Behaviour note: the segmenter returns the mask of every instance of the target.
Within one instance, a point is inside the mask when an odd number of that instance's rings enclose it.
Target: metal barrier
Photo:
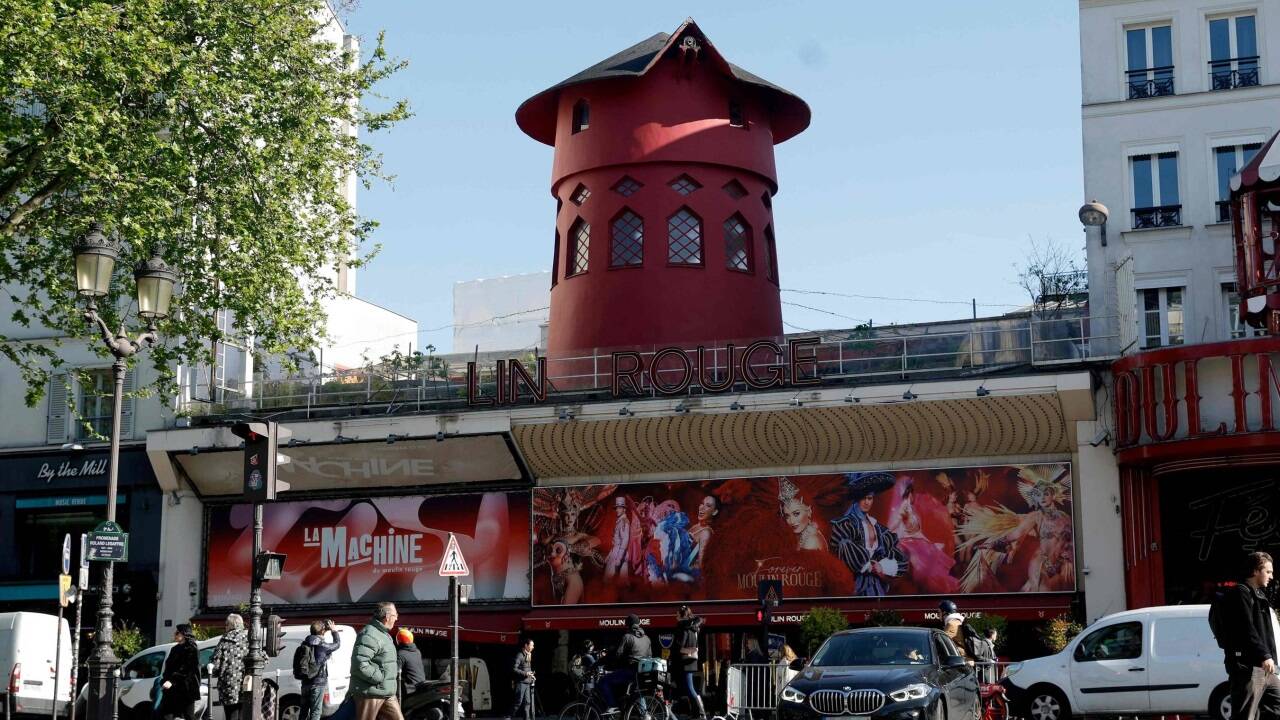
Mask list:
[[[780,693],[785,686],[797,673],[784,664],[748,664],[744,663],[731,665],[728,671],[726,692],[727,716],[732,718],[757,716],[763,714],[770,714],[775,711]]]

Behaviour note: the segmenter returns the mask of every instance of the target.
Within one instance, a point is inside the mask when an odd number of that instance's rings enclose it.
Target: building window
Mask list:
[[[569,234],[569,267],[566,273],[566,278],[583,273],[588,269],[590,233],[590,225],[579,217],[572,225]]]
[[[766,225],[764,232],[769,265],[768,272],[768,278],[774,285],[779,285],[779,272],[778,267],[775,237],[771,225]]]
[[[702,256],[702,227],[700,218],[687,208],[682,208],[668,219],[668,263],[679,265],[701,265],[703,261]]]
[[[1229,90],[1234,88],[1256,86],[1260,84],[1259,69],[1259,59],[1256,36],[1256,17],[1251,14],[1209,20],[1210,61],[1210,90]]]
[[[1243,145],[1218,147],[1214,149],[1216,170],[1217,196],[1215,205],[1217,222],[1230,222],[1230,179],[1252,160],[1261,147],[1260,143],[1252,143]]]
[[[623,176],[611,189],[624,197],[630,197],[640,190],[644,185],[630,176]]]
[[[767,209],[771,211],[772,205],[771,194],[767,191],[762,194],[761,199],[762,205]]]
[[[687,196],[694,192],[702,187],[699,183],[686,174],[682,174],[670,182],[669,185],[674,191],[683,196]]]
[[[741,103],[737,99],[729,101],[729,124],[733,127],[746,127],[745,117]]]
[[[590,113],[589,103],[584,99],[580,99],[575,103],[572,113],[572,133],[575,134],[588,129],[590,125],[589,119]]]
[[[643,221],[641,217],[628,209],[624,211],[614,219],[611,225],[611,254],[610,267],[617,267],[640,266],[643,260]]]
[[[590,196],[590,190],[583,184],[579,183],[570,197],[571,202],[580,207]]]
[[[226,341],[230,337],[235,337],[237,331],[233,319],[231,310],[223,309],[216,312],[216,323],[221,339],[216,343],[215,362],[211,380],[213,391],[210,398],[215,402],[225,402],[232,397],[243,397],[245,393],[245,384],[247,380],[248,352],[238,344]]]
[[[1237,339],[1266,336],[1266,330],[1262,328],[1254,328],[1245,322],[1241,314],[1241,299],[1235,283],[1224,283],[1221,287],[1222,295],[1225,306],[1226,325],[1228,339]]]
[[[75,426],[74,437],[78,440],[95,440],[98,436],[110,438],[112,432],[114,393],[114,377],[113,370],[108,368],[82,370],[77,375],[77,412],[80,417]]]
[[[557,285],[559,272],[560,240],[560,234],[557,228],[554,235],[553,254],[553,267],[551,283],[553,288]]]
[[[745,219],[739,214],[734,213],[723,225],[725,247],[726,265],[728,269],[745,272],[751,272],[751,228]]]
[[[1128,100],[1174,95],[1174,72],[1171,24],[1126,29]]]
[[[1169,227],[1181,225],[1180,213],[1181,209],[1178,186],[1178,155],[1175,151],[1149,155],[1137,155],[1130,158],[1133,189],[1132,225],[1134,229]]]
[[[749,193],[742,184],[734,178],[722,186],[722,190],[734,200],[738,200],[745,196]]]
[[[1184,342],[1183,325],[1183,303],[1184,287],[1144,289],[1138,291],[1140,334],[1144,348],[1153,348],[1171,345],[1180,345]]]

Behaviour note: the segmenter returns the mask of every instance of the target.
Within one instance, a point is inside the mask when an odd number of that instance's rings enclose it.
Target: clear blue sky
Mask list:
[[[382,87],[383,95],[408,98],[416,115],[391,131],[368,136],[397,180],[359,192],[360,212],[382,223],[375,236],[383,251],[358,277],[358,295],[420,321],[419,347],[429,342],[446,352],[453,344],[450,324],[452,287],[456,281],[545,270],[551,265],[554,206],[548,187],[553,150],[521,134],[512,115],[525,98],[657,32],[672,32],[691,15],[727,59],[800,95],[813,109],[809,130],[776,148],[780,191],[774,202],[782,288],[865,295],[963,301],[965,305],[863,299],[784,292],[781,298],[835,314],[783,305],[788,329],[850,327],[855,317],[883,324],[968,317],[968,299],[977,298],[980,314],[996,314],[1029,300],[1015,282],[1015,265],[1026,256],[1029,237],[1054,239],[1077,251],[1084,243],[1076,212],[1082,201],[1077,2],[1012,0],[971,4],[940,0],[904,5],[845,0],[838,2],[439,3],[402,0],[364,0],[346,22],[370,49],[378,30],[386,29],[388,50],[411,64]]]

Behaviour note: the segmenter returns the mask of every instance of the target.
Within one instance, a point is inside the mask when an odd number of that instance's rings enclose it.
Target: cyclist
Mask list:
[[[619,690],[625,691],[626,687],[637,679],[637,667],[639,660],[652,657],[651,641],[643,631],[639,617],[631,613],[626,619],[627,630],[613,654],[617,667],[602,677],[599,685],[607,707],[606,712],[617,712]],[[637,703],[644,717],[648,715],[643,696],[639,694]]]
[[[595,681],[599,662],[597,654],[592,640],[587,639],[583,641],[581,652],[575,655],[570,665],[570,673],[577,687],[579,695],[585,695]]]

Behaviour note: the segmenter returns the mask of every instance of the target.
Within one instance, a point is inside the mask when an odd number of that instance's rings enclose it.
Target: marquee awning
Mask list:
[[[1268,184],[1275,183],[1280,177],[1280,146],[1275,142],[1278,134],[1270,138],[1267,142],[1244,167],[1230,179],[1230,188],[1234,192],[1251,189],[1260,184]]]

